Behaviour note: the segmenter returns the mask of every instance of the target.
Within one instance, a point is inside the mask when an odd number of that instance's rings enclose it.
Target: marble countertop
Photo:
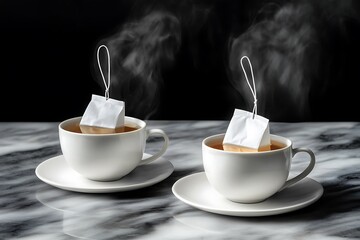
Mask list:
[[[174,165],[174,171],[169,177],[157,184],[144,188],[127,192],[99,194],[72,192],[56,188],[41,181],[35,174],[36,167],[42,162],[61,153],[58,137],[57,123],[0,123],[0,152],[1,156],[0,179],[0,239],[125,239],[360,239],[360,123],[347,122],[297,123],[270,123],[270,133],[281,135],[291,139],[295,147],[307,147],[313,150],[316,156],[316,166],[309,176],[320,183],[325,188],[322,197],[312,205],[296,211],[278,215],[263,217],[232,217],[207,212],[191,207],[175,197],[171,190],[172,185],[179,179],[190,174],[203,171],[201,155],[201,140],[207,136],[225,132],[228,122],[224,121],[147,121],[149,128],[162,128],[170,138],[169,148],[163,157],[169,160]],[[150,153],[158,147],[158,141],[154,140],[148,143],[145,151]],[[295,171],[303,168],[302,162],[295,159],[291,167]]]

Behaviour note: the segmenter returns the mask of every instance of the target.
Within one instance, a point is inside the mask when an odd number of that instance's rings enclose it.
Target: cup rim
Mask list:
[[[222,134],[217,134],[209,136],[202,140],[202,146],[211,151],[219,152],[228,154],[249,155],[258,154],[262,154],[260,155],[266,154],[284,151],[285,150],[289,148],[292,148],[292,141],[288,138],[279,135],[271,134],[270,133],[270,138],[275,140],[276,142],[278,139],[281,140],[281,143],[286,143],[286,146],[282,148],[274,150],[270,150],[258,152],[238,152],[226,151],[218,149],[212,148],[205,143],[212,139],[219,138],[223,138],[225,135],[225,133],[220,133]]]
[[[140,119],[134,117],[126,116],[125,117],[125,121],[127,120],[131,120],[136,121],[141,123],[141,125],[139,124],[137,125],[141,126],[137,129],[129,132],[109,133],[101,133],[97,134],[85,133],[78,133],[67,130],[63,128],[63,125],[71,121],[80,120],[81,120],[82,116],[76,116],[78,117],[74,117],[66,119],[62,121],[58,124],[58,129],[61,131],[71,134],[83,136],[99,137],[100,136],[109,136],[122,135],[131,134],[140,131],[146,127],[146,122]]]

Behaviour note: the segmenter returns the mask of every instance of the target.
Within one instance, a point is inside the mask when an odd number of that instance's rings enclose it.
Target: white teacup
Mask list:
[[[232,201],[242,203],[255,203],[263,201],[285,188],[290,186],[304,178],[312,171],[315,165],[315,155],[310,149],[302,148],[293,148],[291,140],[277,135],[271,135],[271,141],[282,145],[282,148],[261,152],[230,152],[214,148],[213,146],[222,143],[225,134],[220,134],[207,137],[202,142],[202,156],[205,173],[210,184],[214,189],[226,198]],[[299,152],[307,152],[310,156],[310,162],[306,169],[298,175],[288,181],[292,157]]]
[[[64,157],[69,166],[81,175],[89,179],[99,181],[111,181],[120,179],[134,170],[137,166],[149,163],[157,159],[164,154],[168,146],[169,141],[168,137],[162,129],[146,129],[146,122],[136,118],[125,116],[125,125],[136,126],[137,129],[132,131],[119,133],[101,134],[83,134],[72,130],[75,125],[80,123],[81,117],[77,117],[66,120],[60,123],[58,127],[61,149]],[[164,142],[159,152],[145,159],[142,159],[148,137],[157,135],[163,137]]]

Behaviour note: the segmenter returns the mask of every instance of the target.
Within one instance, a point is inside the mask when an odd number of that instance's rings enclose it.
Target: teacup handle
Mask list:
[[[142,160],[139,165],[142,165],[147,164],[157,159],[164,154],[167,149],[169,143],[169,139],[165,132],[163,130],[159,129],[148,129],[147,132],[146,141],[151,135],[155,136],[159,136],[163,137],[164,141],[164,142],[159,152],[149,157]]]
[[[292,149],[292,157],[294,157],[297,153],[301,152],[305,152],[309,154],[310,156],[310,162],[306,169],[298,175],[291,179],[286,181],[282,188],[278,191],[284,190],[283,189],[288,187],[292,185],[306,177],[313,169],[315,165],[315,155],[310,149],[304,148],[296,148]]]

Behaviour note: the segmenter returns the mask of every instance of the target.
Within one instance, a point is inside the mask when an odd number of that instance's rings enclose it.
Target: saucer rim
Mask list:
[[[45,160],[38,164],[35,170],[35,174],[41,181],[54,187],[68,191],[84,193],[103,193],[122,192],[135,190],[151,186],[160,182],[164,180],[170,176],[174,171],[174,166],[170,161],[165,159],[161,157],[150,163],[145,165],[150,165],[161,161],[168,165],[169,169],[162,174],[150,180],[144,182],[120,187],[115,185],[102,187],[86,187],[70,186],[62,184],[45,177],[40,173],[40,169],[45,167],[43,166],[52,161],[56,161],[60,158],[64,158],[65,157],[61,154],[49,158]],[[84,178],[79,174],[77,176],[91,182],[96,182],[96,181]],[[143,157],[151,156],[152,154],[144,153]],[[122,181],[122,179],[114,181],[108,182],[112,184],[115,182]],[[101,183],[106,184],[106,181]],[[74,174],[78,174],[75,171]]]
[[[187,204],[191,206],[207,212],[223,215],[231,216],[244,217],[256,217],[277,215],[295,211],[306,207],[316,202],[323,196],[324,190],[323,186],[317,181],[310,177],[306,177],[301,181],[296,184],[300,184],[305,179],[311,180],[314,184],[318,185],[318,189],[319,193],[314,197],[306,201],[296,204],[289,206],[281,207],[274,209],[251,209],[245,210],[247,209],[241,210],[229,210],[221,208],[221,206],[217,207],[206,206],[206,205],[191,201],[185,198],[180,194],[176,191],[176,187],[188,178],[193,178],[197,175],[204,175],[206,179],[205,171],[199,172],[188,175],[183,177],[179,179],[174,183],[172,187],[172,191],[176,198]],[[246,205],[248,204],[233,202],[224,198],[224,200],[233,204]],[[264,201],[259,203],[253,203],[256,204],[264,204],[267,200]],[[256,205],[250,204],[254,206]]]

